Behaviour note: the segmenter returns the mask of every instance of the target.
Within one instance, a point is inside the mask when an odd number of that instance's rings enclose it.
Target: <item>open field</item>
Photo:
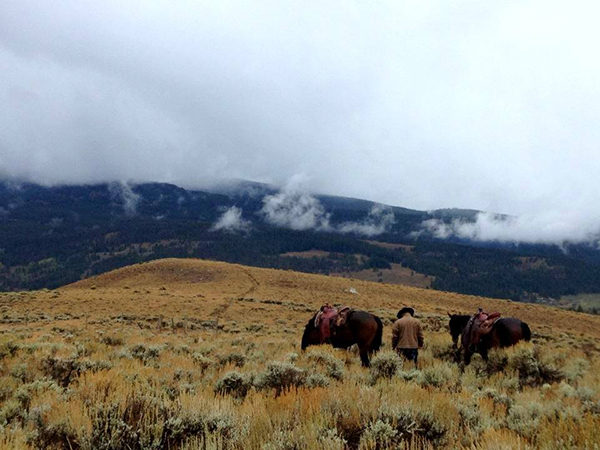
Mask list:
[[[377,282],[388,284],[392,284],[424,288],[430,287],[435,277],[427,276],[414,271],[399,264],[391,264],[391,269],[374,269],[364,270],[347,273],[332,273],[329,275],[334,276],[359,279],[364,281]]]
[[[194,260],[169,259],[131,266],[56,290],[0,294],[0,448],[121,449],[306,449],[467,448],[471,449],[538,448],[595,448],[600,442],[600,317],[545,307],[344,278],[328,277]],[[362,368],[356,354],[323,346],[301,353],[299,346],[302,330],[314,311],[326,301],[365,309],[379,315],[384,323],[384,346],[369,369]],[[463,372],[452,356],[446,312],[471,313],[479,306],[527,321],[535,335],[532,342],[507,351],[494,352],[487,365],[477,357]],[[421,353],[420,371],[404,363],[389,351],[390,326],[400,306],[413,305],[425,326],[426,347]]]
[[[593,311],[596,313],[600,311],[600,294],[578,294],[580,295],[566,296],[561,297],[560,302],[561,306],[572,309],[580,309],[584,311]]]

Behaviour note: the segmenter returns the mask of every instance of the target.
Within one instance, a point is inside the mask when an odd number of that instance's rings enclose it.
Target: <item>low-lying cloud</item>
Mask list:
[[[347,222],[342,224],[337,227],[337,231],[344,233],[351,233],[363,235],[369,237],[379,235],[390,230],[395,221],[395,215],[393,211],[389,206],[377,204],[374,205],[366,218],[359,222]]]
[[[109,190],[114,199],[117,203],[121,204],[126,215],[133,216],[137,214],[137,209],[138,205],[141,200],[141,196],[133,191],[131,184],[124,182],[115,182],[109,184]]]
[[[331,223],[331,215],[316,197],[305,191],[304,186],[307,182],[306,176],[295,175],[281,191],[273,195],[268,195],[263,198],[263,205],[260,214],[266,222],[276,226],[288,228],[295,230],[311,230],[344,233],[353,233],[371,237],[388,231],[395,221],[395,216],[391,208],[385,205],[375,204],[369,213],[363,220],[356,222],[346,222],[336,225]]]
[[[330,214],[325,211],[325,209],[318,199],[308,193],[299,191],[292,188],[287,188],[274,195],[268,195],[263,198],[263,206],[261,210],[261,214],[265,220],[270,224],[295,230],[305,230],[312,229],[320,231],[331,231],[330,218]]]
[[[235,233],[248,232],[251,228],[251,222],[243,218],[243,212],[241,208],[234,206],[232,206],[225,211],[212,227],[213,230],[218,231],[223,231]]]
[[[438,219],[426,220],[422,225],[424,230],[437,238],[443,239],[454,237],[480,242],[550,244],[561,245],[571,243],[576,244],[581,243],[600,244],[600,217],[581,222],[581,215],[571,215],[556,211],[551,211],[544,214],[513,216],[506,216],[490,213],[479,213],[473,222],[457,219],[450,222],[444,222]]]

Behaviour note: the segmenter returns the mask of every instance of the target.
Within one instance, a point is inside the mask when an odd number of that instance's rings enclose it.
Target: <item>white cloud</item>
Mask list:
[[[141,200],[141,196],[133,191],[132,186],[128,183],[122,182],[109,183],[109,190],[114,199],[121,204],[126,215],[133,216],[137,214],[137,209],[138,205]]]
[[[584,222],[580,220],[580,216],[570,216],[554,210],[543,215],[505,216],[488,213],[481,213],[477,215],[475,221],[454,220],[448,223],[433,219],[423,222],[422,227],[428,232],[438,238],[444,239],[452,236],[481,242],[491,241],[506,243],[529,243],[562,245],[568,243],[596,243],[600,241],[599,212],[597,219]]]
[[[316,197],[307,192],[307,187],[311,184],[312,180],[304,174],[295,174],[281,191],[273,195],[268,195],[263,198],[263,207],[260,212],[263,218],[270,224],[296,230],[304,230],[311,229],[319,231],[325,231],[343,233],[353,233],[368,236],[374,236],[389,230],[395,221],[395,216],[391,208],[385,205],[375,204],[367,216],[360,222],[346,222],[336,225],[331,224],[331,214],[326,212],[325,208]]]
[[[270,224],[295,230],[303,230],[312,229],[322,231],[327,231],[331,229],[330,224],[330,214],[326,213],[324,208],[317,198],[305,192],[298,190],[296,185],[291,184],[277,194],[265,196],[263,199],[263,206],[261,210],[261,214],[264,218]]]
[[[235,233],[242,232],[248,232],[251,228],[251,222],[242,218],[243,210],[240,208],[234,206],[227,209],[216,222],[211,229],[218,231],[221,230]]]
[[[376,204],[372,208],[367,217],[363,220],[359,222],[347,222],[336,227],[337,231],[344,233],[354,233],[370,237],[378,235],[390,230],[395,221],[395,216],[393,210],[389,207],[384,205]]]

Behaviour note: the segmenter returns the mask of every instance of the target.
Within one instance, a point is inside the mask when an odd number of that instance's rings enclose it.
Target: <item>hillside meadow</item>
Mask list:
[[[600,448],[600,317],[553,308],[345,278],[327,277],[197,260],[168,259],[131,266],[54,290],[0,294],[0,449],[255,449],[266,450],[321,449],[593,449]],[[304,325],[324,302],[365,309],[381,317],[385,326],[383,349],[372,357],[372,368],[362,368],[357,353],[324,346],[312,347],[303,353],[299,347]],[[479,306],[527,321],[533,332],[533,340],[505,351],[493,351],[487,364],[478,357],[465,369],[456,360],[447,329],[448,313],[473,313]],[[425,328],[426,347],[421,353],[419,371],[390,352],[390,327],[400,306],[412,305]]]

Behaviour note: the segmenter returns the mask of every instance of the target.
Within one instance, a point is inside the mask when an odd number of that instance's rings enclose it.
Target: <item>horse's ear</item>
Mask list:
[[[448,316],[451,318],[452,318],[452,314],[449,312],[447,312]]]

